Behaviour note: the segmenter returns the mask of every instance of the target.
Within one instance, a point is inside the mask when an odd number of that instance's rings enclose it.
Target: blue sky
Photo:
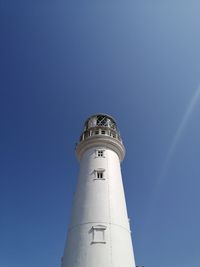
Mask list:
[[[200,126],[199,122],[200,106],[200,30],[199,1],[117,0],[58,0],[22,1],[0,0],[0,31],[1,35],[0,50],[0,108],[1,120],[0,143],[0,267],[51,267],[60,266],[60,259],[63,252],[73,193],[78,172],[78,163],[75,157],[74,149],[86,118],[92,114],[100,112],[107,113],[116,117],[127,152],[122,168],[125,191],[131,224],[135,255],[137,264],[147,267],[200,267],[200,211],[199,207],[200,199]]]

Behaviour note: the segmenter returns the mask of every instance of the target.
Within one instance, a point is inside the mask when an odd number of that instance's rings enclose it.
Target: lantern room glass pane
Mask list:
[[[110,117],[106,115],[98,114],[100,115],[95,115],[89,118],[85,125],[85,132],[88,129],[98,127],[107,127],[112,129],[116,131],[117,131],[117,127],[115,121]]]

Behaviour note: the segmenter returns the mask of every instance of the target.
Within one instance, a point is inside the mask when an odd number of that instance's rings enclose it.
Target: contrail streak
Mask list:
[[[158,179],[157,179],[152,196],[152,198],[149,204],[149,208],[147,210],[146,217],[149,218],[153,207],[154,206],[157,199],[159,190],[162,185],[163,182],[166,177],[169,166],[175,152],[176,148],[183,133],[186,127],[190,117],[191,116],[198,101],[200,97],[200,86],[199,86],[194,93],[194,94],[191,99],[182,119],[181,120],[180,124],[179,124],[171,143],[170,147],[166,156],[166,158],[161,169],[161,172]]]
[[[184,115],[179,125],[175,134],[168,152],[162,168],[160,178],[159,177],[160,182],[164,179],[167,173],[168,168],[170,164],[170,162],[173,156],[176,149],[178,143],[186,127],[190,117],[199,99],[200,95],[200,85],[195,92]]]

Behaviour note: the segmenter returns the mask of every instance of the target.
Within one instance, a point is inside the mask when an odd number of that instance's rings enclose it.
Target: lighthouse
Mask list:
[[[105,114],[98,114],[90,117],[86,120],[84,129],[80,137],[80,140],[76,147],[76,154],[80,164],[80,170],[76,189],[74,197],[70,224],[68,230],[64,253],[62,260],[61,267],[135,267],[135,263],[131,235],[130,227],[124,192],[120,165],[124,158],[125,154],[125,149],[114,118]]]

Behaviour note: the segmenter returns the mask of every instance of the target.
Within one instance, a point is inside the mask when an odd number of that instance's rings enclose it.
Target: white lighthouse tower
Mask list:
[[[63,257],[61,267],[135,267],[135,263],[131,238],[131,235],[122,180],[120,164],[124,157],[125,151],[115,120],[110,116],[103,114],[90,116],[85,123],[85,127],[76,148],[76,153],[80,163],[80,171],[76,190],[73,203],[72,214]]]

